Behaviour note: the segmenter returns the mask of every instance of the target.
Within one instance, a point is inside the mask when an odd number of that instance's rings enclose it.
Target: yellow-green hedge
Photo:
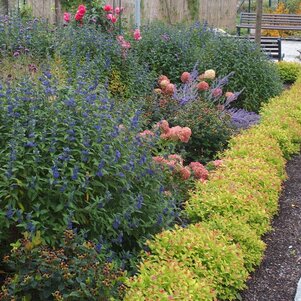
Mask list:
[[[199,183],[186,205],[186,212],[194,224],[184,228],[177,227],[173,230],[165,231],[155,236],[153,240],[148,242],[150,253],[143,254],[143,260],[139,268],[139,274],[129,280],[127,284],[129,288],[125,297],[126,301],[137,300],[141,301],[168,300],[232,300],[236,299],[238,291],[244,288],[248,274],[261,261],[265,247],[260,237],[270,229],[271,220],[278,210],[278,201],[283,181],[286,177],[285,168],[286,159],[290,158],[292,154],[299,152],[301,140],[301,75],[292,88],[272,100],[261,109],[262,120],[261,124],[240,134],[231,140],[229,149],[223,153],[223,166],[212,173],[209,181],[204,184]]]

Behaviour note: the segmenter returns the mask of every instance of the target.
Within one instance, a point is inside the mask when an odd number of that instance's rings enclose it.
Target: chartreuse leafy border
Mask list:
[[[127,281],[128,288],[125,301],[168,300],[202,301],[213,300],[235,300],[238,296],[239,291],[245,288],[245,282],[249,274],[261,261],[265,247],[261,238],[263,234],[270,230],[271,220],[277,212],[282,183],[286,178],[285,167],[286,159],[299,152],[301,140],[301,75],[297,82],[280,96],[273,99],[261,109],[261,124],[232,138],[229,149],[223,153],[223,165],[211,175],[210,179],[206,184],[199,183],[186,205],[186,212],[193,223],[186,228],[177,228],[163,232],[155,236],[153,240],[148,241],[150,252],[143,254],[143,260],[139,267],[139,274]]]

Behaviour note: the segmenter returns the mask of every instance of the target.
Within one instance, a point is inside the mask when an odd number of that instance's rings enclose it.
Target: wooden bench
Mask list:
[[[261,47],[262,51],[266,53],[270,58],[280,61],[283,59],[284,55],[282,55],[281,38],[273,37],[261,37]],[[255,37],[251,36],[238,36],[235,38],[243,39],[247,39],[253,42],[255,42]]]
[[[277,30],[297,31],[301,31],[301,15],[291,14],[263,14],[262,19],[262,29]],[[256,27],[256,13],[241,12],[240,17],[240,23],[236,26],[238,35],[240,35],[240,28],[255,29]]]

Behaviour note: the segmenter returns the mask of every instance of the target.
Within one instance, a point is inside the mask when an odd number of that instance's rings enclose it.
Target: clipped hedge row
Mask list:
[[[218,300],[234,300],[238,296],[238,292],[244,288],[248,275],[261,260],[266,246],[260,237],[269,230],[272,217],[277,213],[279,195],[281,191],[282,181],[286,179],[285,167],[286,159],[300,150],[301,134],[301,75],[292,88],[272,100],[261,109],[262,120],[261,124],[233,138],[228,149],[223,154],[223,166],[212,173],[209,181],[204,184],[199,183],[186,205],[186,211],[189,217],[194,223],[185,228],[178,227],[173,230],[165,231],[155,236],[154,240],[148,242],[149,252],[143,254],[143,260],[139,268],[139,274],[128,281],[128,289],[125,300]]]

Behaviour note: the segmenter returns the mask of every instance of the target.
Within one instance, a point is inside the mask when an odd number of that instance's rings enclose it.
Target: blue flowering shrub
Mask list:
[[[21,54],[26,54],[42,58],[53,53],[54,31],[53,29],[46,20],[40,20],[36,19],[28,20],[24,20],[16,15],[11,16],[0,16],[0,57],[7,56],[18,56]]]
[[[151,140],[139,135],[143,126],[142,113],[134,102],[129,101],[120,106],[108,97],[106,91],[97,81],[91,82],[80,77],[69,85],[62,85],[49,72],[45,72],[37,83],[26,80],[15,86],[6,85],[1,87],[0,94],[0,147],[1,151],[0,162],[0,195],[1,199],[0,212],[0,244],[8,245],[21,237],[21,233],[26,232],[33,235],[40,230],[42,239],[49,245],[56,245],[65,229],[85,229],[88,237],[111,245],[115,251],[136,249],[147,237],[174,223],[177,213],[177,202],[173,193],[168,187],[167,177],[160,167],[153,162],[152,153],[157,144],[155,135]]]

